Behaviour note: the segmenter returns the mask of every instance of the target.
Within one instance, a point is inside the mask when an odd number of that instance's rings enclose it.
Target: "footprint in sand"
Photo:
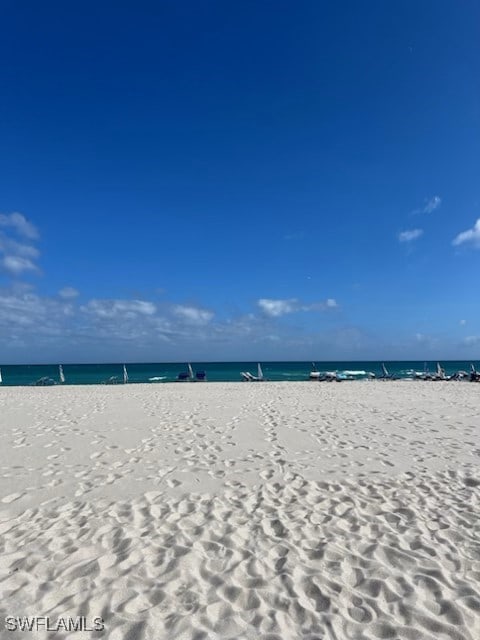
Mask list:
[[[9,494],[9,495],[2,498],[1,502],[5,504],[9,504],[17,500],[26,494],[22,493],[12,493],[14,494]]]

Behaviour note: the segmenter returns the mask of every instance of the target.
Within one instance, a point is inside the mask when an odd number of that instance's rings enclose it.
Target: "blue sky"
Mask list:
[[[291,359],[480,359],[480,308],[477,282],[480,252],[480,9],[476,1],[330,2],[165,2],[67,3],[6,0],[0,10],[0,362],[48,362]]]

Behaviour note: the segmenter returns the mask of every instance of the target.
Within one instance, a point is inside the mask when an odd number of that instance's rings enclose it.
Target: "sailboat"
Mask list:
[[[243,381],[250,381],[248,382],[257,381],[265,381],[265,380],[260,362],[257,365],[257,376],[255,376],[249,372],[241,372],[241,376]]]
[[[60,381],[62,384],[65,383],[65,378],[63,370],[63,367],[60,363],[59,368],[59,377]]]
[[[123,368],[123,380],[124,384],[127,384],[129,380],[127,371],[126,366],[124,363]]]
[[[314,380],[318,380],[321,378],[321,374],[320,371],[317,370],[316,365],[313,361],[312,363],[312,370],[310,371],[309,378]]]
[[[194,379],[194,375],[192,367],[190,363],[188,363],[187,366],[187,371],[180,372],[177,377],[178,382],[179,381],[193,381]]]
[[[399,379],[394,375],[389,373],[384,363],[382,361],[381,367],[382,371],[382,375],[378,379],[385,380],[394,380]]]
[[[439,362],[437,362],[436,373],[434,377],[434,380],[449,380],[450,378],[445,375],[445,370],[441,366]]]
[[[472,362],[470,370],[470,381],[475,382],[480,382],[480,373],[476,371],[476,369]]]
[[[415,372],[414,379],[428,381],[450,380],[451,377],[447,377],[445,374],[445,371],[438,361],[437,364],[435,373],[430,373],[427,362],[424,362],[424,369],[423,373]]]
[[[0,370],[0,384],[4,383],[3,382],[2,378],[1,369]]]
[[[194,372],[192,367],[189,362],[187,365],[187,370],[179,373],[177,377],[177,381],[189,381],[191,382],[206,381],[206,372],[202,370],[203,371],[198,371]]]

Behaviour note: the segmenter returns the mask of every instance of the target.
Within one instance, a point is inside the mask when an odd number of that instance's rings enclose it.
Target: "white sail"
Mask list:
[[[383,362],[381,366],[382,368],[382,372],[384,377],[389,377],[389,374],[387,369],[386,368],[384,363]]]
[[[192,367],[190,363],[188,363],[188,371],[190,379],[193,379],[194,377],[194,375]]]
[[[312,369],[309,374],[309,378],[317,380],[320,379],[321,375],[319,371],[317,370],[316,365],[313,361],[312,364]]]
[[[127,370],[125,364],[123,366],[123,380],[124,384],[128,383],[128,375]]]
[[[2,378],[1,369],[0,370],[0,385],[3,381]]]
[[[65,383],[65,378],[63,370],[63,366],[61,365],[59,365],[59,378],[61,383]]]
[[[264,379],[263,378],[263,372],[260,363],[258,363],[257,368],[257,378],[260,380]]]

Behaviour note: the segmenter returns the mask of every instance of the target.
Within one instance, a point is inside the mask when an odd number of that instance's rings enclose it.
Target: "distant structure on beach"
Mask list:
[[[470,381],[475,382],[480,382],[480,373],[476,371],[476,370],[473,364],[471,364],[471,370],[470,377]]]
[[[131,364],[113,363],[71,364],[66,365],[55,363],[48,364],[0,365],[0,388],[4,390],[12,386],[35,386],[72,385],[150,383],[199,382],[233,382],[239,380],[247,382],[269,381],[276,382],[338,382],[363,381],[442,382],[453,381],[480,382],[480,361],[463,361],[430,362],[418,361],[318,361],[312,363],[299,361],[258,362],[254,365],[243,362],[214,362],[206,364],[184,363],[135,363]]]
[[[32,382],[33,386],[52,386],[56,384],[57,384],[55,380],[49,377],[45,376],[40,378],[33,383]]]
[[[260,362],[257,365],[257,376],[255,376],[248,371],[246,372],[241,372],[241,377],[243,381],[251,382],[258,381],[265,381],[265,380]]]
[[[187,366],[187,371],[180,372],[177,377],[177,381],[191,381],[189,382],[198,381],[206,381],[206,372],[202,370],[195,373],[193,372],[193,368],[189,362]]]

